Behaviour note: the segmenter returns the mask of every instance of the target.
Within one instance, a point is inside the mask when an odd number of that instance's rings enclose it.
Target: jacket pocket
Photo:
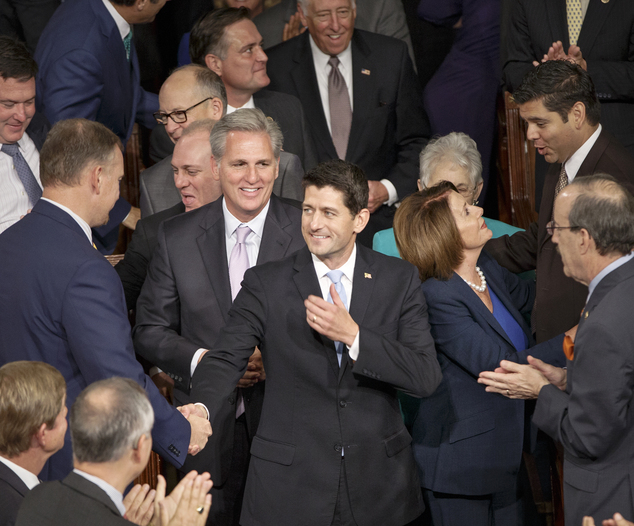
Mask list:
[[[270,441],[257,436],[255,436],[252,442],[251,449],[251,455],[261,459],[288,466],[292,464],[296,446],[288,444]]]
[[[449,443],[454,443],[461,440],[482,434],[495,428],[495,419],[493,411],[486,411],[461,420],[454,423],[450,426]]]
[[[598,472],[592,471],[578,466],[568,461],[564,463],[564,482],[569,485],[579,490],[584,491],[589,493],[593,493],[597,491],[599,474]]]
[[[407,447],[412,442],[412,438],[404,426],[400,431],[393,435],[383,441],[385,445],[386,451],[388,457],[393,457]]]

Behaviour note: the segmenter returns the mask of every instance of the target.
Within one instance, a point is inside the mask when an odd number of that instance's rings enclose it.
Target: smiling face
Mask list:
[[[35,104],[36,86],[34,77],[22,83],[14,78],[10,78],[4,79],[0,76],[0,144],[12,144],[20,140],[34,115],[35,111]]]
[[[234,217],[245,223],[256,217],[266,205],[270,198],[275,180],[278,174],[278,160],[274,156],[270,138],[267,133],[235,131],[227,134],[224,156],[218,162],[212,157],[212,168],[215,179],[220,181],[221,188],[228,209]]]
[[[173,169],[175,186],[179,191],[186,211],[190,211],[216,200],[221,194],[220,184],[213,177],[211,161],[211,148],[209,142],[209,135],[205,130],[184,136],[175,146],[171,164]]]
[[[492,238],[492,233],[482,217],[483,209],[479,207],[468,205],[464,197],[458,193],[451,191],[448,197],[448,202],[457,227],[461,236],[465,250],[477,249],[481,249],[488,240]]]
[[[539,154],[543,155],[547,163],[564,163],[583,143],[583,138],[580,142],[579,135],[575,127],[572,110],[568,116],[568,122],[564,123],[560,115],[545,108],[541,100],[533,100],[520,105],[519,109],[522,119],[527,122],[527,138],[532,141]]]
[[[307,27],[318,48],[324,53],[332,56],[337,55],[347,49],[353,34],[356,15],[356,9],[353,8],[350,0],[309,0],[309,5],[306,14],[300,7],[300,17],[303,25]]]
[[[352,215],[350,211],[344,204],[342,192],[330,186],[319,188],[313,185],[306,188],[303,205],[302,222],[302,233],[310,252],[314,254],[331,269],[336,269],[346,262],[351,255],[357,234],[362,231],[367,223],[367,218],[363,211],[356,215]]]

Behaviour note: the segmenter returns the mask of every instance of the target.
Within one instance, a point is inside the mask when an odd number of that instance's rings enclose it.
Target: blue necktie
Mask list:
[[[12,157],[15,170],[27,193],[32,208],[42,195],[42,190],[28,164],[20,152],[17,144],[3,144],[1,150],[8,155]]]
[[[123,40],[124,46],[126,53],[126,57],[129,62],[130,58],[131,49],[132,35],[132,28],[130,28],[130,30]]]
[[[341,300],[346,308],[347,310],[347,296],[343,284],[341,280],[343,276],[343,272],[340,270],[332,270],[326,274],[335,286],[335,289]],[[341,363],[344,345],[343,342],[335,341],[335,348],[337,353],[337,357],[339,365],[341,366]],[[329,291],[327,300],[329,303],[334,304],[334,302]]]

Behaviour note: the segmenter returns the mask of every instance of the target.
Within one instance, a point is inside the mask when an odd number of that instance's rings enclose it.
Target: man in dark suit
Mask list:
[[[302,23],[308,27],[308,32],[268,50],[271,89],[294,95],[301,101],[317,153],[318,161],[340,158],[361,166],[367,177],[370,190],[369,209],[372,215],[369,226],[360,234],[359,241],[369,247],[376,231],[391,227],[394,210],[393,204],[415,191],[418,174],[418,156],[430,136],[429,123],[422,104],[422,94],[404,43],[395,39],[354,29],[356,11],[350,0],[337,0],[326,4],[325,0],[310,0],[301,5]]]
[[[74,470],[63,480],[43,483],[32,490],[25,499],[16,523],[26,526],[50,526],[63,524],[69,526],[92,524],[96,526],[126,526],[132,521],[143,523],[143,519],[135,519],[123,497],[124,490],[146,467],[152,448],[151,432],[154,419],[152,406],[146,394],[136,382],[126,378],[111,378],[93,383],[81,392],[72,406],[69,419],[74,453]],[[159,474],[153,517],[151,511],[146,521],[153,518],[156,524],[203,524],[212,500],[207,494],[211,485],[208,474],[198,475],[194,472],[185,477],[169,496],[165,499],[165,481]],[[181,514],[175,515],[177,505]]]
[[[218,341],[204,357],[194,373],[192,399],[205,403],[213,427],[219,424],[218,408],[246,367],[252,347],[260,346],[267,373],[267,390],[257,435],[254,439],[241,520],[242,526],[290,524],[382,525],[393,526],[406,524],[420,516],[424,508],[410,443],[411,439],[403,423],[396,394],[397,389],[419,397],[431,394],[438,385],[441,375],[427,320],[426,307],[416,269],[409,263],[378,254],[354,242],[368,221],[368,186],[362,170],[339,159],[321,164],[305,176],[302,230],[307,246],[279,262],[256,266],[248,271]]]
[[[582,312],[574,342],[567,336],[564,345],[567,358],[566,368],[560,370],[535,359],[525,366],[503,361],[501,365],[507,373],[482,372],[480,382],[488,385],[487,390],[515,398],[538,398],[533,421],[564,447],[564,509],[566,526],[579,526],[584,516],[592,516],[597,521],[618,511],[628,519],[634,518],[634,497],[631,480],[634,475],[634,415],[633,411],[634,361],[632,350],[634,343],[634,327],[631,320],[634,294],[634,197],[610,176],[596,175],[576,179],[557,196],[552,220],[548,227],[562,258],[565,275],[588,287],[588,298]]]
[[[209,431],[202,421],[186,421],[179,412],[169,406],[135,359],[121,282],[111,266],[92,246],[90,227],[108,222],[108,214],[119,194],[119,182],[123,175],[123,160],[119,139],[101,124],[83,119],[60,121],[49,133],[41,153],[43,195],[30,214],[0,235],[0,265],[2,272],[0,283],[0,301],[5,308],[0,320],[0,364],[23,359],[43,361],[57,368],[68,382],[67,405],[71,405],[83,387],[96,380],[111,376],[128,376],[146,389],[155,409],[154,447],[159,454],[177,466],[182,465],[188,452],[195,453],[204,446]],[[41,476],[44,480],[60,478],[68,474],[72,466],[71,446],[67,436],[64,448],[50,459]]]
[[[634,156],[634,91],[631,79],[634,66],[634,3],[628,0],[581,1],[578,7],[577,23],[568,22],[566,0],[515,0],[507,38],[507,57],[504,66],[504,76],[507,89],[512,92],[520,85],[525,74],[544,59],[569,58],[582,66],[592,76],[602,108],[602,123]]]
[[[527,136],[550,165],[544,187],[538,222],[531,224],[526,231],[490,240],[485,248],[503,266],[515,273],[536,269],[537,288],[535,305],[532,315],[532,325],[539,344],[573,327],[578,322],[578,314],[585,303],[588,288],[564,275],[561,259],[546,228],[547,223],[551,220],[554,200],[557,192],[576,177],[601,172],[609,173],[628,187],[634,188],[634,158],[600,124],[601,108],[592,81],[583,68],[565,61],[547,61],[529,72],[521,86],[514,92],[514,98],[519,105],[522,118],[528,123]]]
[[[67,427],[66,418],[66,384],[63,377],[53,366],[40,362],[19,361],[6,364],[0,368],[0,526],[13,526],[23,499],[31,489],[39,484],[38,476],[48,458],[62,447]]]
[[[239,289],[245,267],[281,259],[304,245],[300,230],[300,211],[272,194],[282,137],[278,126],[258,109],[242,109],[224,117],[215,125],[211,137],[213,176],[220,181],[223,198],[164,222],[159,229],[158,246],[148,270],[148,275],[137,303],[137,324],[133,332],[136,352],[169,374],[175,381],[175,398],[180,404],[189,400],[191,377],[201,357],[213,344],[226,322],[233,298]],[[195,464],[187,463],[187,469],[199,465],[212,473],[214,503],[210,520],[215,524],[237,524],[248,460],[249,443],[257,428],[262,403],[264,374],[259,351],[252,349],[248,377],[239,383],[241,387],[254,386],[248,389],[236,389],[237,379],[231,391],[218,404],[219,420],[208,446]],[[242,231],[248,228],[245,240],[241,240]]]

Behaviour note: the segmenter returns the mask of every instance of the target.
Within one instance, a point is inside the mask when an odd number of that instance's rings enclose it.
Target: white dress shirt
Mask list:
[[[249,100],[242,106],[239,108],[234,107],[228,104],[227,105],[226,115],[232,113],[238,109],[254,109],[256,108],[254,102],[253,96],[251,96]]]
[[[114,20],[117,27],[120,33],[122,40],[127,36],[131,29],[130,25],[117,11],[109,0],[102,0],[104,5]]]
[[[25,215],[31,206],[28,196],[13,164],[13,158],[9,155],[0,151],[0,234],[19,220],[21,216]],[[24,133],[21,139],[17,142],[20,152],[30,168],[36,180],[41,187],[39,164],[39,152],[27,133]]]
[[[565,161],[564,164],[569,183],[573,181],[580,167],[594,145],[598,139],[602,129],[600,124],[597,129],[576,152],[573,153],[570,158]]]
[[[31,472],[12,462],[6,458],[0,455],[0,462],[5,465],[14,472],[27,487],[30,491],[31,490],[40,483],[39,479],[36,475]]]
[[[123,501],[123,495],[114,487],[102,479],[77,469],[74,469],[73,472],[83,477],[97,486],[105,492],[115,505],[122,517],[124,516],[126,511]]]
[[[356,243],[352,252],[346,263],[337,269],[342,271],[343,275],[341,279],[342,284],[346,293],[346,297],[347,301],[346,308],[349,311],[352,296],[354,271],[356,260]],[[326,274],[332,270],[315,255],[311,254],[316,274],[318,278],[323,298],[327,301],[330,291],[330,285],[333,283]],[[359,354],[359,331],[357,334],[352,345],[348,349],[348,353],[351,359],[356,361]]]

